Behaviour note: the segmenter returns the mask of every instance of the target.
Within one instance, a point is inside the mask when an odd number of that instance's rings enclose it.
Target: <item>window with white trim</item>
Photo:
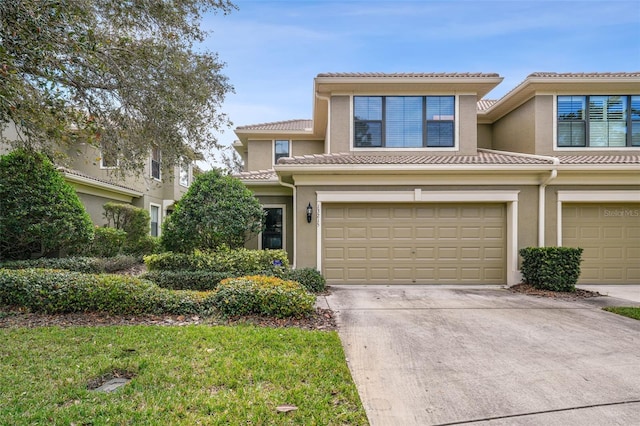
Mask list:
[[[278,160],[281,158],[290,156],[290,140],[274,140],[274,164],[277,164]]]
[[[425,148],[455,147],[455,96],[354,96],[354,148]]]
[[[159,148],[153,147],[151,154],[151,177],[160,181],[161,177],[161,153]]]
[[[119,163],[117,154],[117,150],[112,147],[107,146],[103,141],[100,147],[101,152],[100,157],[100,167],[104,169],[114,168],[118,167]]]
[[[180,168],[179,183],[181,186],[188,187],[190,183],[191,168],[191,164],[189,163],[185,163],[187,164],[181,164]]]
[[[160,226],[160,206],[151,204],[150,207],[150,235],[155,237],[159,236]]]
[[[613,95],[609,96],[597,95],[585,95],[577,96],[557,96],[557,147],[584,147],[591,148],[614,147],[640,147],[640,95]]]
[[[261,234],[261,242],[260,249],[284,249],[284,208],[280,207],[264,207],[263,210],[265,213],[265,227]]]

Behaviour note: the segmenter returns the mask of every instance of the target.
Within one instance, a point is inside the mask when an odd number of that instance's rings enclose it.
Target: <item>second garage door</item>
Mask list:
[[[454,284],[458,283],[477,284],[504,284],[506,280],[505,268],[506,264],[506,208],[504,204],[454,204],[365,204],[359,205],[327,204],[323,207],[322,231],[323,272],[329,284]]]

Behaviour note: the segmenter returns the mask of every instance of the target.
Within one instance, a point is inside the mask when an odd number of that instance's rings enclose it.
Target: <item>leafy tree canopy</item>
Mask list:
[[[167,250],[179,252],[189,252],[195,249],[214,250],[223,245],[233,248],[242,247],[246,240],[262,230],[264,214],[260,204],[253,194],[239,179],[222,175],[218,170],[211,170],[198,176],[177,205],[175,210],[163,224],[162,243]]]
[[[192,158],[194,152],[205,152],[218,146],[214,132],[231,124],[221,108],[225,95],[233,89],[221,71],[224,65],[215,53],[204,51],[198,45],[207,35],[199,26],[203,14],[208,11],[229,13],[236,7],[227,0],[3,0],[0,4],[0,130],[11,123],[15,124],[20,137],[14,144],[50,152],[63,152],[65,147],[80,141],[103,147],[107,155],[118,155],[122,170],[139,170],[154,145],[161,149],[164,164],[177,164],[183,157]]]

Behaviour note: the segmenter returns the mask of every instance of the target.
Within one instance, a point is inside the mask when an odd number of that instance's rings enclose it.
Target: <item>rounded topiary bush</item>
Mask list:
[[[300,269],[293,269],[289,270],[284,274],[286,279],[298,282],[308,291],[316,293],[322,292],[326,290],[326,281],[320,272],[313,268],[302,268]]]
[[[44,155],[36,152],[20,149],[0,157],[0,260],[14,260],[53,255],[62,250],[72,250],[89,242],[93,237],[94,229],[90,218],[73,188],[65,182],[63,177],[56,169],[52,162]]]
[[[288,281],[272,276],[245,276],[243,277],[225,279],[219,283],[217,290],[213,293],[212,300],[215,307],[223,314],[229,316],[238,316],[254,314],[273,316],[279,318],[304,316],[313,313],[316,297],[307,291],[298,283],[294,281]]]

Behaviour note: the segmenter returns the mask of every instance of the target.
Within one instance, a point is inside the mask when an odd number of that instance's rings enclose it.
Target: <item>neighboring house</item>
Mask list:
[[[344,73],[319,74],[314,81],[313,120],[297,120],[237,127],[235,148],[243,158],[246,170],[237,176],[257,195],[267,212],[267,229],[248,245],[260,248],[285,248],[296,267],[316,267],[333,284],[515,284],[521,281],[519,249],[530,246],[571,246],[584,248],[580,283],[617,284],[640,284],[640,72],[634,73],[534,73],[498,101],[482,98],[503,80],[498,74],[414,74]]]
[[[161,151],[153,149],[144,168],[138,175],[129,174],[123,178],[117,173],[118,163],[117,158],[111,158],[107,155],[103,155],[100,149],[87,144],[80,144],[68,150],[68,164],[59,168],[66,181],[73,186],[95,225],[101,226],[105,224],[103,205],[108,202],[131,204],[149,211],[151,220],[150,227],[150,235],[160,236],[163,219],[173,210],[174,202],[180,199],[187,190],[192,180],[192,166],[174,168],[172,173],[168,173],[161,160]],[[7,139],[13,139],[17,137],[14,126],[8,126],[1,131]],[[11,151],[9,146],[0,143],[0,154],[5,154]]]

